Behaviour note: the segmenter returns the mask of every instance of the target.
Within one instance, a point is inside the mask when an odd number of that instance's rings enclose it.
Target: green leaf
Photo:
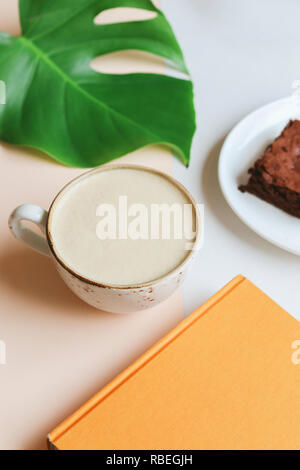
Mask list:
[[[92,167],[105,163],[149,144],[165,144],[171,147],[184,164],[188,165],[191,144],[195,128],[195,114],[193,104],[193,89],[191,81],[157,74],[136,74],[114,75],[98,73],[91,68],[90,63],[95,57],[116,51],[134,49],[147,51],[172,61],[181,71],[187,72],[182,53],[170,26],[162,12],[155,7],[150,0],[19,0],[22,36],[16,37],[0,32],[0,79],[6,82],[6,105],[0,105],[0,139],[10,143],[35,147],[47,153],[57,160],[67,165],[79,167]],[[134,7],[156,12],[155,19],[105,25],[96,25],[93,20],[100,12],[116,7]]]

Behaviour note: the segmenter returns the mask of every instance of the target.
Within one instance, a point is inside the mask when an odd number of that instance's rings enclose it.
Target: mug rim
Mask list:
[[[52,254],[57,262],[68,272],[73,276],[82,281],[90,285],[107,289],[118,290],[133,290],[143,288],[151,287],[172,276],[178,271],[183,270],[186,264],[190,261],[194,254],[194,249],[199,245],[202,227],[200,221],[201,221],[199,212],[196,201],[189,191],[178,181],[171,176],[159,170],[147,166],[132,164],[109,164],[92,169],[74,178],[62,187],[53,200],[48,211],[48,215],[46,225],[46,238]],[[193,244],[193,248],[184,260],[174,268],[162,276],[151,281],[149,281],[132,285],[116,285],[96,282],[79,274],[64,262],[55,250],[55,244],[52,237],[50,229],[50,225],[52,214],[56,204],[66,191],[76,184],[82,179],[89,177],[92,173],[99,173],[105,171],[112,170],[114,169],[133,169],[150,172],[158,175],[168,180],[187,196],[194,208],[196,221],[196,237]]]

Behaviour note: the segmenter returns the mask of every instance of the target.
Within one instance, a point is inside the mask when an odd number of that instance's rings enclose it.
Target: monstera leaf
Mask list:
[[[93,70],[90,65],[95,57],[121,50],[144,50],[167,59],[183,72],[187,72],[182,53],[169,24],[161,11],[154,6],[150,0],[19,0],[19,6],[22,34],[19,38],[0,32],[0,79],[6,83],[7,90],[6,105],[0,105],[0,139],[6,142],[35,147],[47,153],[57,160],[65,164],[78,167],[93,167],[114,159],[143,146],[151,144],[165,144],[171,147],[184,164],[188,164],[191,143],[195,128],[192,85],[190,81],[157,74],[137,74],[115,75],[100,73]],[[94,19],[100,12],[117,7],[142,8],[156,13],[155,19],[104,25],[95,24]]]

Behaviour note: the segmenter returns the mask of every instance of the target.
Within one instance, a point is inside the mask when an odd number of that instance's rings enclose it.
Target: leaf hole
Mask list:
[[[180,71],[169,61],[161,57],[146,51],[138,50],[123,50],[109,53],[99,56],[93,59],[90,64],[91,67],[94,71],[107,74],[119,74],[117,75],[136,73],[142,73],[161,74],[183,79],[190,79],[187,75]]]
[[[97,15],[94,20],[94,23],[98,25],[105,25],[125,22],[132,21],[143,21],[153,19],[157,16],[157,12],[136,8],[120,7],[122,8],[112,8],[104,11]]]
[[[14,1],[7,2],[1,1],[0,4],[0,30],[16,36],[20,35],[21,31],[20,23],[19,19],[18,2]]]
[[[133,50],[124,50],[110,53],[97,57],[91,61],[91,68],[96,71],[101,73],[112,74],[146,73],[158,73],[163,74],[165,71],[164,60],[154,54],[145,51]]]

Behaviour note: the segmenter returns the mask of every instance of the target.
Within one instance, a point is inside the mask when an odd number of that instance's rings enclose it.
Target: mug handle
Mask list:
[[[46,236],[45,238],[48,212],[37,205],[29,204],[25,204],[16,208],[9,217],[9,228],[15,237],[36,251],[46,256],[50,256],[50,251]],[[25,220],[36,224],[44,235],[43,237],[26,227]]]

